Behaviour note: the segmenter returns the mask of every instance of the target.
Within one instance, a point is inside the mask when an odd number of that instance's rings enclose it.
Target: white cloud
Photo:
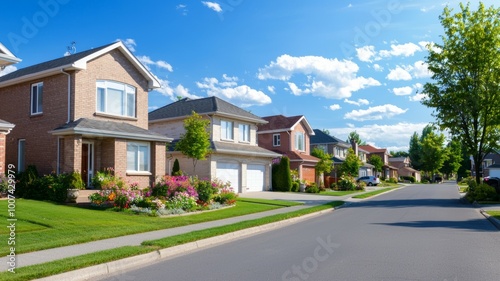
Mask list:
[[[162,69],[165,69],[170,72],[173,72],[173,67],[168,63],[162,60],[154,61],[148,56],[142,55],[144,56],[137,56],[137,58],[142,64],[146,66],[147,69],[151,71],[151,66],[155,66]]]
[[[418,93],[413,96],[409,97],[409,100],[415,102],[419,102],[426,98],[427,98],[428,95],[424,93]]]
[[[380,72],[384,70],[384,68],[378,64],[374,64],[373,67],[374,70]]]
[[[161,88],[153,90],[160,93],[165,96],[169,97],[172,101],[176,101],[178,96],[183,97],[187,97],[193,99],[201,98],[200,97],[190,93],[189,94],[189,90],[180,84],[179,84],[175,87],[171,87],[169,81],[164,79],[159,78],[157,77],[158,80],[161,86]]]
[[[341,109],[341,106],[338,104],[332,104],[334,105],[330,105],[329,108],[329,109],[333,111]]]
[[[422,50],[419,46],[413,43],[408,43],[404,44],[398,44],[400,45],[391,44],[391,49],[389,50],[383,50],[379,52],[380,56],[385,57],[398,56],[402,56],[407,57],[412,56],[417,52]]]
[[[389,80],[397,81],[401,80],[405,80],[405,81],[413,79],[410,73],[406,70],[401,67],[402,66],[398,66],[394,69],[391,69],[389,73],[386,78]]]
[[[372,58],[376,56],[377,52],[376,54],[375,47],[373,46],[363,46],[365,47],[356,48],[356,50],[357,56],[360,61],[367,62],[372,62]]]
[[[395,88],[392,89],[392,91],[393,93],[398,96],[410,95],[413,91],[413,88],[408,86],[405,87]]]
[[[356,130],[362,140],[375,146],[381,148],[387,148],[393,151],[408,151],[409,141],[414,132],[421,133],[422,129],[429,123],[410,123],[405,122],[396,124],[380,125],[376,124],[372,125],[358,126],[353,126],[353,124],[347,124],[346,127],[332,128],[327,128],[333,136],[342,139],[346,139],[352,131]]]
[[[185,16],[189,13],[188,12],[187,5],[183,4],[180,4],[176,6],[176,9],[181,12],[182,15]]]
[[[381,120],[385,118],[391,118],[391,117],[405,113],[409,109],[402,109],[394,105],[387,104],[385,105],[377,106],[364,110],[354,110],[344,115],[344,119],[350,119],[358,121],[377,120]]]
[[[17,67],[16,67],[12,65],[8,65],[5,69],[1,70],[0,68],[0,77],[15,71],[17,70]]]
[[[137,45],[134,39],[131,39],[129,38],[124,40],[120,39],[115,40],[117,41],[121,41],[131,52],[135,52],[135,48]]]
[[[237,85],[238,77],[230,77],[224,74],[223,77],[223,81],[220,81],[216,78],[204,78],[202,82],[196,82],[198,87],[206,91],[207,95],[212,96],[216,96],[228,101],[236,104],[242,107],[248,107],[254,105],[264,105],[269,104],[272,102],[270,97],[261,91],[253,89],[246,85]]]
[[[349,98],[353,92],[372,86],[379,86],[381,83],[373,78],[357,77],[357,73],[359,69],[357,64],[351,61],[347,60],[330,59],[318,56],[310,56],[294,57],[286,54],[279,57],[263,68],[260,68],[257,75],[260,80],[273,79],[280,80],[288,82],[289,90],[295,95],[299,95],[310,94],[314,96],[319,96],[327,98],[338,99]],[[294,82],[290,81],[295,74],[301,74],[306,76],[308,81],[299,86]]]
[[[275,87],[273,86],[268,86],[267,88],[269,92],[274,94],[275,92]]]
[[[218,13],[222,12],[222,9],[219,3],[214,2],[202,1],[202,4],[209,8]]]
[[[412,68],[412,72],[414,77],[417,78],[428,78],[432,76],[432,72],[428,69],[429,65],[426,62],[422,61],[418,61],[416,62],[415,62]]]
[[[433,6],[423,7],[419,10],[424,13],[426,13],[436,8],[436,7],[435,5],[431,5]]]
[[[353,101],[348,99],[344,99],[344,102],[350,104],[358,106],[364,105],[368,105],[369,103],[369,101],[365,99],[358,99],[357,101]]]

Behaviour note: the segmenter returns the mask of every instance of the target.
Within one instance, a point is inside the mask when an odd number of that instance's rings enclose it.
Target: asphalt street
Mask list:
[[[138,280],[274,280],[340,280],[353,281],[368,280],[372,281],[413,280],[466,281],[475,280],[498,281],[500,273],[500,232],[471,205],[461,203],[456,185],[451,184],[414,185],[367,200],[353,203],[334,212],[278,229],[235,241],[181,255],[143,267],[107,277],[101,280],[127,281]]]

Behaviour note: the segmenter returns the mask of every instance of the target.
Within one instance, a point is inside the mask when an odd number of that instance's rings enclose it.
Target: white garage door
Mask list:
[[[247,165],[247,191],[251,192],[254,191],[263,191],[264,189],[264,184],[265,166],[263,165],[251,164],[252,165]]]
[[[237,163],[219,162],[217,164],[216,177],[224,182],[230,181],[231,185],[231,186],[237,194],[239,191],[239,166]]]

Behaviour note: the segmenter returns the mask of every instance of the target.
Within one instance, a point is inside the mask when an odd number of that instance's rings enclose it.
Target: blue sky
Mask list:
[[[139,1],[28,0],[2,2],[3,13],[0,19],[0,42],[23,61],[3,72],[10,71],[63,56],[73,41],[78,52],[121,40],[161,81],[163,88],[149,93],[149,108],[154,109],[175,101],[177,96],[196,98],[214,95],[240,106],[259,116],[282,114],[286,116],[305,115],[313,128],[329,130],[332,135],[345,140],[350,132],[355,131],[369,144],[391,150],[407,150],[411,135],[415,132],[420,134],[423,127],[433,120],[430,110],[419,102],[424,96],[420,87],[431,79],[425,64],[426,44],[439,41],[442,30],[438,17],[446,5],[457,8],[459,1],[421,0],[321,1],[279,0],[267,1],[261,0],[159,1],[145,0]],[[487,6],[494,5],[494,0],[483,1]]]

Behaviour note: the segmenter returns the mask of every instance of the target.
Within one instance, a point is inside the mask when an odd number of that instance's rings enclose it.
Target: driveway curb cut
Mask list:
[[[494,217],[490,215],[485,211],[482,209],[480,209],[480,213],[486,218],[499,230],[500,230],[500,221]]]
[[[162,260],[168,258],[191,251],[202,249],[243,238],[253,235],[276,229],[316,216],[333,212],[338,207],[330,209],[324,210],[284,220],[245,229],[188,243],[158,250],[153,252],[130,257],[93,266],[42,278],[35,280],[42,281],[83,281],[92,278],[105,277],[105,275],[114,274],[142,266],[155,263]]]

